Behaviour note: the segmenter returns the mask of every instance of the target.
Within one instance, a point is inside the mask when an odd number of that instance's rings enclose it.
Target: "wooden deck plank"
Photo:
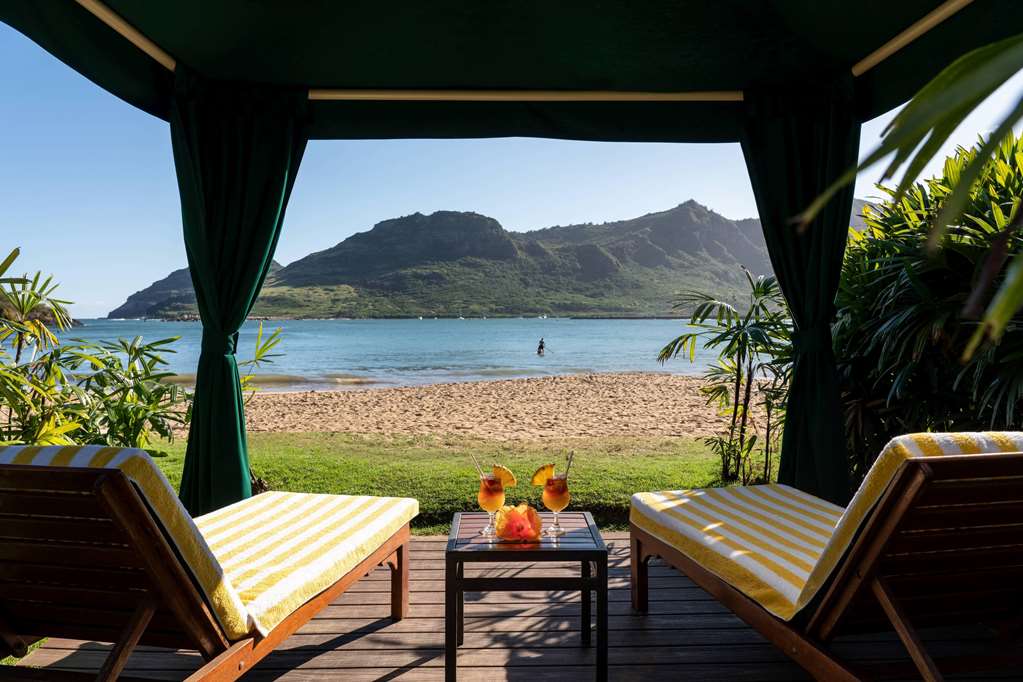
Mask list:
[[[388,619],[390,605],[387,569],[378,569],[319,615],[246,676],[245,680],[281,680],[292,682],[311,680],[440,680],[443,675],[443,538],[416,538],[411,549],[411,616],[396,624]],[[610,675],[612,680],[798,680],[807,678],[798,667],[679,573],[665,566],[651,566],[650,615],[633,615],[629,603],[627,534],[610,534],[609,647]],[[465,644],[459,651],[459,679],[469,682],[591,680],[594,650],[580,648],[579,597],[577,592],[521,593],[467,594]],[[26,659],[26,664],[54,669],[96,671],[109,650],[109,645],[53,638]],[[125,674],[150,679],[181,679],[201,664],[197,654],[142,646],[131,658]],[[867,663],[908,660],[894,636],[866,635],[839,641],[836,646],[851,659]],[[943,654],[969,652],[979,634],[945,630],[927,633],[927,639]],[[528,575],[550,570],[568,575],[576,566],[495,565],[471,568],[478,575]],[[1012,679],[1014,671],[1004,671],[987,676],[972,675],[965,679]]]
[[[362,641],[345,644],[345,638],[327,638],[314,644],[290,644],[281,648],[260,665],[264,668],[285,671],[304,667],[346,669],[362,667],[368,659],[376,665],[400,668],[418,664],[424,667],[443,667],[443,639],[424,633],[417,637],[363,637]],[[626,665],[635,662],[637,648],[642,648],[643,663],[651,665],[675,665],[786,662],[783,654],[763,641],[730,641],[741,637],[724,638],[704,637],[695,639],[653,636],[649,641],[638,641],[630,636],[621,636],[609,642],[609,659],[612,664]],[[504,637],[481,634],[467,637],[459,652],[459,663],[469,667],[486,667],[500,664],[519,666],[560,666],[593,663],[594,651],[579,648],[579,633],[559,637],[544,633],[508,633]],[[134,669],[195,669],[197,662],[195,654],[182,652],[171,657],[163,651],[137,652],[133,662]],[[902,661],[904,652],[898,641],[871,644],[870,661]],[[78,648],[58,653],[49,648],[55,662],[75,651],[77,664],[85,667],[102,661],[108,650]],[[974,650],[970,642],[944,642],[943,649],[946,654],[970,653]],[[861,645],[837,643],[835,647],[840,653],[855,655]]]

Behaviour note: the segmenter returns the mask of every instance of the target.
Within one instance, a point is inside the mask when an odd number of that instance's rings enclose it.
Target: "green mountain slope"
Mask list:
[[[519,315],[606,316],[654,316],[671,314],[673,294],[682,289],[701,289],[729,298],[739,295],[743,288],[740,264],[759,274],[771,272],[758,220],[729,220],[691,200],[669,210],[611,223],[560,226],[520,233],[506,231],[496,220],[476,213],[441,211],[428,215],[416,214],[387,220],[328,249],[308,255],[284,267],[275,265],[253,310],[253,315],[290,318]],[[181,317],[195,314],[195,301],[186,268],[129,297],[110,317]]]
[[[189,272],[187,267],[172,271],[169,275],[146,288],[129,296],[126,302],[108,314],[108,318],[176,317],[197,315],[196,299]],[[270,277],[283,267],[273,260],[269,272]]]

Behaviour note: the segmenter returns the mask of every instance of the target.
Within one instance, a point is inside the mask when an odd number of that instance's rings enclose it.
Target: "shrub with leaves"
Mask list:
[[[174,374],[165,370],[167,364],[163,354],[176,352],[170,347],[178,337],[164,339],[145,344],[140,336],[130,340],[122,339],[91,344],[76,340],[61,351],[81,363],[74,366],[74,380],[70,387],[77,402],[68,406],[78,410],[82,429],[75,433],[76,440],[146,448],[150,446],[153,434],[172,441],[174,428],[188,423],[191,397],[182,387],[165,381]]]
[[[163,353],[174,352],[168,347],[176,337],[145,344],[138,337],[131,341],[103,342],[96,344],[77,341],[57,346],[27,362],[0,364],[0,395],[7,412],[0,426],[0,441],[38,444],[101,444],[145,448],[150,447],[154,435],[172,440],[174,427],[188,423],[189,396],[181,387],[162,381],[172,375],[165,371]]]
[[[882,133],[884,139],[856,166],[851,168],[803,213],[802,220],[807,224],[842,187],[854,181],[858,172],[879,162],[886,163],[881,182],[893,179],[901,168],[905,167],[893,197],[897,201],[912,186],[943,145],[972,112],[1023,68],[1023,32],[974,50],[957,59],[926,84],[900,111]],[[1004,156],[1003,150],[1006,144],[1013,146],[1014,129],[1023,118],[1023,93],[1015,93],[1015,102],[993,127],[986,139],[982,139],[969,158],[957,163],[954,176],[946,171],[940,210],[930,214],[929,248],[933,251],[941,242],[946,231],[970,219],[975,197],[985,191],[991,164]],[[964,355],[970,356],[984,338],[997,342],[1023,308],[1023,254],[1018,253],[1009,261],[1004,246],[1023,225],[1023,214],[1017,213],[1003,225],[1004,237],[994,241],[984,276],[976,281],[966,314],[971,317],[980,315],[980,300],[997,284],[997,292],[982,313],[982,323],[975,332]],[[1007,261],[1010,265],[1003,276],[994,277]]]
[[[56,333],[72,324],[65,301],[54,296],[58,285],[40,273],[18,278],[3,277],[19,255],[17,248],[0,263],[0,441],[45,445],[74,444],[101,444],[147,448],[154,435],[171,439],[174,426],[187,423],[189,415],[189,395],[180,387],[163,381],[170,376],[163,354],[174,351],[170,348],[175,338],[145,344],[140,337],[130,341],[91,343],[76,340],[62,345]]]
[[[49,277],[3,277],[20,253],[16,248],[0,264],[0,443],[26,443],[42,445],[87,444],[150,448],[156,438],[173,440],[175,430],[189,424],[192,397],[187,390],[169,380],[175,375],[167,370],[166,354],[174,352],[175,337],[144,343],[142,337],[92,343],[76,339],[62,343],[51,326],[64,331],[71,322],[66,301],[53,297],[57,287]],[[273,352],[282,340],[280,328],[265,336],[260,322],[253,358],[238,361],[243,371],[241,386],[250,399],[256,390],[252,372],[279,355]]]
[[[1006,228],[1018,213],[1023,192],[1023,139],[1010,135],[997,149],[993,159],[983,166],[958,224],[950,226],[941,237],[941,248],[931,253],[926,248],[934,220],[979,149],[961,149],[946,161],[941,176],[911,186],[899,196],[894,190],[878,187],[889,199],[865,209],[866,230],[851,235],[845,256],[834,327],[835,351],[839,365],[848,439],[854,474],[862,475],[885,442],[892,436],[906,432],[928,430],[952,431],[1019,426],[1023,393],[1023,316],[1017,313],[1009,319],[999,345],[984,345],[967,359],[963,355],[981,325],[962,311],[982,311],[984,302],[976,300],[977,283],[987,278],[996,287],[1002,280],[1001,263],[1023,251],[1023,236]]]

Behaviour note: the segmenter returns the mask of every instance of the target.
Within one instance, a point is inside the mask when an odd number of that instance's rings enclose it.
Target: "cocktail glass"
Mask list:
[[[502,480],[493,474],[485,473],[480,479],[480,486],[478,496],[478,501],[480,508],[489,513],[489,523],[480,533],[482,536],[492,538],[496,536],[495,519],[495,513],[505,504],[505,492]]]
[[[559,537],[567,532],[559,525],[558,516],[569,504],[571,497],[568,487],[567,474],[553,476],[547,479],[542,495],[542,500],[546,508],[553,512],[554,522],[544,530],[544,535],[550,537]]]

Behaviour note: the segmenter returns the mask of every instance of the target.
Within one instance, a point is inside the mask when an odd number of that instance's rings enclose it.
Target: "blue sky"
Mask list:
[[[180,232],[180,211],[167,125],[94,86],[8,26],[0,24],[0,185],[2,209],[0,251],[23,247],[17,270],[42,270],[57,275],[63,296],[76,302],[71,312],[82,318],[104,315],[131,294],[186,263]],[[488,140],[317,141],[309,145],[290,204],[276,259],[285,264],[315,250],[326,248],[385,219],[418,211],[473,210],[494,217],[510,230],[533,229],[552,225],[628,218],[671,207],[691,197],[730,218],[755,217],[756,208],[738,144],[613,144],[513,138]],[[972,143],[978,133],[986,131],[1023,88],[1023,74],[1018,74],[958,130],[949,146]],[[862,134],[862,152],[875,145],[890,113],[866,124]],[[870,196],[880,168],[860,175],[856,196]]]

